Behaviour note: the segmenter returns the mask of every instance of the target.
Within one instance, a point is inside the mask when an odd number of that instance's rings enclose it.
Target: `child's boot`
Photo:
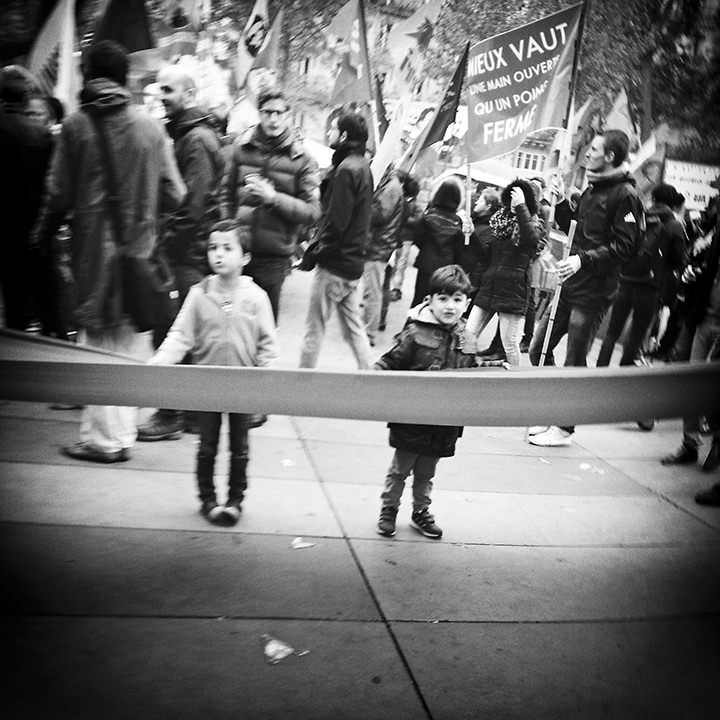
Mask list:
[[[377,526],[377,533],[387,537],[391,537],[395,535],[396,529],[396,518],[398,510],[396,508],[388,507],[383,507],[381,510],[380,517]]]

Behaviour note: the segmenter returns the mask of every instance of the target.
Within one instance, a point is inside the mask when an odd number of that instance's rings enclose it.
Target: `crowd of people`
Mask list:
[[[566,193],[560,178],[511,181],[505,188],[482,188],[475,198],[470,219],[461,210],[463,189],[454,178],[441,182],[423,208],[416,178],[390,165],[375,188],[369,160],[367,123],[356,111],[342,111],[331,120],[328,138],[333,160],[323,174],[291,124],[287,97],[275,83],[259,88],[252,124],[230,137],[215,116],[197,105],[197,85],[187,70],[170,64],[156,77],[165,125],[132,105],[127,87],[128,59],[123,47],[105,40],[90,46],[83,58],[84,85],[78,110],[64,119],[56,104],[39,95],[33,76],[18,66],[4,68],[0,77],[0,139],[3,155],[1,200],[7,225],[2,274],[6,326],[23,331],[35,319],[46,334],[79,342],[159,364],[185,363],[268,367],[275,362],[283,283],[293,267],[313,273],[299,367],[316,367],[328,320],[335,311],[359,369],[434,371],[483,365],[496,352],[508,367],[518,367],[525,351],[532,365],[553,365],[559,341],[566,336],[565,366],[584,366],[604,317],[610,315],[597,366],[610,365],[617,341],[622,340],[621,365],[637,364],[650,355],[670,361],[717,359],[720,333],[719,237],[716,198],[696,224],[684,213],[684,198],[671,185],[658,185],[647,210],[627,169],[628,137],[613,129],[595,136],[585,156],[588,186],[582,194]],[[185,431],[199,432],[196,474],[202,513],[211,523],[237,523],[247,485],[250,430],[266,418],[248,413],[229,413],[230,472],[226,502],[219,501],[213,477],[222,415],[161,408],[139,427],[137,408],[84,407],[78,442],[62,450],[73,459],[106,463],[125,461],[135,441],[173,441]],[[391,423],[389,441],[395,450],[382,493],[378,533],[392,537],[405,481],[412,474],[412,526],[429,538],[443,536],[428,507],[438,458],[453,455],[462,427]],[[664,465],[696,463],[704,422],[714,437],[702,469],[712,472],[720,466],[720,417],[684,418],[681,449],[661,459]],[[388,351],[373,363],[373,349],[385,325],[389,303],[399,300],[410,260],[417,274],[409,313]],[[172,283],[150,326],[139,320],[131,300],[140,295],[142,272],[154,280],[163,267]],[[552,262],[557,291],[535,282],[538,259],[547,256],[553,230],[567,234],[573,220],[576,224],[569,252]],[[571,444],[575,427],[529,427],[528,442],[544,448]],[[489,350],[478,347],[480,334],[497,314],[498,332]],[[720,482],[697,496],[697,502],[720,506]],[[152,330],[154,354],[150,356],[143,331]],[[652,421],[640,420],[640,428],[652,430]],[[61,256],[70,262],[58,272]]]

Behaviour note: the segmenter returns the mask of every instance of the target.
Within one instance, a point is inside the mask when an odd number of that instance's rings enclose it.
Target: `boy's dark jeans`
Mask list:
[[[200,434],[200,440],[197,458],[197,468],[196,472],[199,492],[200,502],[216,501],[214,478],[214,471],[223,413],[211,412],[196,412]],[[246,472],[249,453],[247,414],[229,413],[230,474],[228,484],[228,503],[242,503],[247,484],[247,476]]]

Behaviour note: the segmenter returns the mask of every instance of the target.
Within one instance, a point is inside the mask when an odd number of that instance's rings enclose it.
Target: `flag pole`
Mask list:
[[[365,63],[365,74],[368,87],[368,93],[372,124],[375,141],[375,150],[376,152],[380,142],[379,124],[377,114],[377,103],[373,85],[367,39],[365,12],[364,4],[363,0],[358,0],[360,27],[360,36]]]
[[[578,61],[580,54],[585,26],[591,3],[591,0],[583,0],[583,6],[579,21],[572,66],[567,105],[563,121],[563,141],[560,148],[560,154],[558,158],[558,171],[562,178],[562,173],[568,154],[568,148],[573,139],[568,137],[572,125],[570,121],[573,116],[573,105],[579,67]],[[555,209],[557,198],[555,194],[551,192],[551,204],[548,222],[551,227],[554,221]]]

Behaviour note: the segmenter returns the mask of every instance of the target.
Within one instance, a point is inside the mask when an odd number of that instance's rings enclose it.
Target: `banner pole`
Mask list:
[[[373,128],[375,151],[376,153],[380,142],[379,124],[377,114],[377,100],[374,92],[367,40],[364,0],[358,0],[362,49],[366,65],[365,72],[368,88],[369,103],[370,107],[372,128]]]

